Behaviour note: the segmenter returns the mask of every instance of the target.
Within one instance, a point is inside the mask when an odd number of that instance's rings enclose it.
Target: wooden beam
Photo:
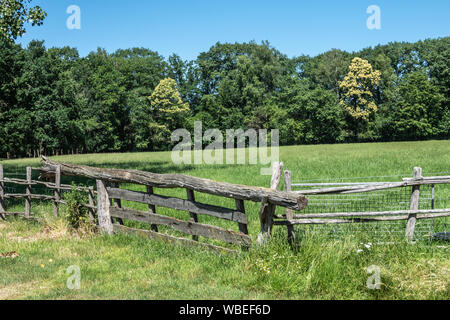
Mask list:
[[[304,214],[297,214],[293,215],[293,219],[302,219],[317,218],[350,217],[382,216],[393,215],[405,215],[414,214],[441,213],[445,213],[450,212],[450,209],[432,209],[430,210],[409,210],[387,211],[363,212],[348,212],[326,213]],[[281,219],[285,219],[285,216],[277,216],[274,218]]]
[[[101,232],[107,234],[113,234],[113,229],[111,220],[110,209],[111,211],[110,203],[110,199],[107,192],[105,182],[101,180],[96,180],[97,188],[97,212],[99,227]]]
[[[275,212],[276,206],[274,203],[270,203],[268,198],[263,198],[261,201],[261,205],[259,217],[260,217],[260,231],[257,242],[261,245],[265,244],[269,239],[271,235],[273,222],[273,217]],[[274,162],[272,169],[272,175],[271,179],[270,190],[277,191],[279,184],[280,184],[283,166],[283,162]],[[307,203],[307,200],[304,202]],[[286,194],[289,192],[285,192]]]
[[[54,197],[55,201],[54,202],[54,216],[57,217],[59,213],[59,205],[58,201],[59,201],[61,197],[60,195],[61,175],[61,170],[60,166],[57,166],[56,168],[55,179],[55,184]]]
[[[413,213],[409,214],[405,232],[405,236],[408,241],[412,241],[414,237],[415,226],[417,218],[417,214]],[[420,185],[415,185],[412,187],[412,191],[410,199],[410,210],[419,210]],[[413,178],[415,180],[422,180],[422,168],[418,167],[414,167]]]
[[[285,191],[289,192],[292,191],[291,172],[292,171],[286,170],[284,172],[284,177]],[[289,224],[288,226],[287,224],[288,242],[292,245],[295,241],[295,236],[294,229],[293,225]],[[287,221],[288,220],[292,220],[294,218],[293,215],[292,209],[286,208],[285,212]]]
[[[160,233],[149,230],[145,230],[130,228],[122,225],[114,224],[113,227],[115,233],[122,233],[135,235],[139,235],[147,238],[165,241],[171,243],[178,243],[189,246],[209,249],[221,253],[238,253],[238,251],[210,244],[200,242],[178,237],[176,237]]]
[[[152,214],[156,214],[156,206],[153,204],[149,202],[147,202],[148,204],[149,212],[150,216]],[[154,194],[154,190],[153,187],[149,186],[147,186],[147,194],[150,196]],[[155,232],[158,232],[158,228],[156,224],[152,224],[151,226],[151,230]]]
[[[187,197],[188,201],[190,201],[193,203],[195,203],[195,194],[193,190],[191,189],[186,189]],[[194,212],[189,212],[191,218],[190,221],[196,223],[198,223],[198,217],[196,213]],[[194,241],[198,241],[198,237],[197,235],[193,235],[192,238]]]
[[[130,209],[110,208],[111,216],[126,219],[128,219],[140,222],[152,224],[169,226],[173,229],[186,234],[193,235],[204,236],[213,239],[225,241],[225,242],[249,247],[251,244],[251,240],[249,236],[241,233],[239,233],[214,226],[206,225],[178,219],[166,216],[155,214],[148,215],[146,212]]]
[[[45,162],[44,166],[41,170],[41,176],[51,175],[54,174],[56,165],[61,165],[61,174],[65,175],[80,176],[114,182],[132,183],[161,188],[189,188],[196,191],[231,198],[260,202],[263,198],[267,198],[268,202],[272,204],[291,208],[295,210],[300,210],[307,206],[307,200],[305,196],[292,192],[286,192],[274,190],[262,187],[240,185],[222,182],[217,182],[212,180],[177,174],[158,174],[135,170],[109,169],[54,162],[43,156]]]
[[[290,220],[275,220],[273,225],[286,225],[290,224],[294,225],[301,224],[341,224],[369,222],[389,221],[408,220],[408,216],[386,216],[382,217],[363,218],[343,219],[302,219],[296,220],[298,219]],[[416,217],[416,220],[425,219],[437,218],[450,216],[450,212],[445,213],[425,214]]]
[[[4,177],[4,173],[3,166],[4,165],[0,164],[0,218],[5,219],[5,215],[4,214],[6,210],[5,208],[4,201],[4,183],[3,181]]]
[[[27,197],[25,199],[25,216],[26,218],[30,218],[31,216],[31,188],[32,172],[31,167],[27,167],[26,170],[26,178],[28,183],[29,183],[26,188],[26,193]]]
[[[122,189],[112,188],[108,188],[108,192],[111,197],[120,198],[124,200],[148,204],[165,207],[177,210],[186,211],[198,214],[214,216],[214,217],[246,224],[248,223],[248,219],[246,215],[238,211],[230,209],[207,204],[199,203],[194,201],[154,194],[152,189],[152,193],[146,193]],[[154,208],[150,208],[153,213],[156,213]]]

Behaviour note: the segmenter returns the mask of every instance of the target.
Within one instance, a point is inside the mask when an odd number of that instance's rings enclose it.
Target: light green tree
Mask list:
[[[149,124],[151,135],[152,145],[160,147],[158,149],[170,143],[170,136],[172,131],[183,127],[189,112],[189,107],[188,103],[182,101],[178,91],[176,81],[170,78],[162,79],[149,98],[150,102],[150,113],[151,119]]]

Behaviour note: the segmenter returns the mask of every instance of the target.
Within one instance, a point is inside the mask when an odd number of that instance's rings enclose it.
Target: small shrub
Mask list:
[[[78,230],[82,228],[88,227],[88,229],[92,227],[92,225],[89,219],[89,214],[88,209],[82,205],[88,203],[88,197],[86,193],[76,188],[75,184],[70,192],[65,193],[64,198],[67,203],[66,210],[66,218],[69,223],[71,227]]]

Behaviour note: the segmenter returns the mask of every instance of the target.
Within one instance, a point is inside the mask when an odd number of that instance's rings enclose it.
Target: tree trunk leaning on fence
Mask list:
[[[258,244],[262,245],[266,243],[270,237],[272,229],[274,212],[275,214],[276,205],[272,203],[269,203],[267,198],[263,198],[261,202],[260,215],[260,232],[257,240]],[[281,180],[282,173],[283,167],[283,163],[275,162],[272,168],[272,175],[271,182],[270,186],[272,190],[277,190]]]
[[[260,187],[233,184],[178,174],[158,174],[136,170],[108,169],[77,165],[53,162],[45,157],[42,157],[45,162],[44,166],[41,170],[41,176],[54,175],[56,165],[61,165],[61,175],[70,175],[83,176],[88,178],[110,182],[116,182],[133,183],[162,188],[188,188],[196,191],[230,198],[260,202],[263,198],[267,198],[268,203],[290,208],[296,210],[300,210],[306,207],[307,203],[307,198],[303,195],[292,192],[286,192]]]

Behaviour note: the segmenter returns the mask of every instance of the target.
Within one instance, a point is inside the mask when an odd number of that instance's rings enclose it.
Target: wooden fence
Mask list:
[[[347,183],[338,184],[342,186],[308,190],[294,191],[295,193],[305,195],[349,194],[370,192],[389,189],[411,187],[411,190],[409,210],[382,211],[362,212],[337,212],[323,213],[301,214],[303,213],[294,214],[290,208],[287,208],[284,215],[275,215],[273,225],[279,225],[286,226],[288,233],[288,240],[292,242],[295,239],[293,225],[318,224],[341,224],[407,220],[405,232],[405,236],[407,240],[412,240],[414,237],[415,226],[418,219],[429,219],[450,216],[450,208],[446,209],[419,210],[420,186],[427,185],[446,184],[450,183],[450,176],[423,177],[421,167],[414,167],[413,178],[405,178],[400,182]],[[291,171],[284,171],[285,187],[286,191],[292,192]]]
[[[45,163],[42,168],[34,169],[40,171],[40,179],[52,180],[52,182],[31,179],[31,168],[27,168],[27,180],[4,178],[1,170],[0,200],[1,208],[0,212],[3,216],[12,215],[20,215],[26,218],[31,218],[31,199],[54,201],[54,214],[58,214],[59,204],[65,204],[60,190],[70,190],[73,186],[61,184],[61,176],[75,176],[96,180],[96,191],[91,188],[80,188],[89,193],[89,203],[83,205],[90,209],[93,216],[96,211],[99,229],[104,233],[110,234],[118,232],[140,234],[147,237],[220,250],[230,251],[230,249],[199,241],[200,236],[247,248],[251,246],[251,238],[248,233],[248,218],[245,208],[245,201],[260,202],[261,206],[259,214],[261,227],[257,242],[262,244],[270,237],[273,215],[277,205],[299,211],[307,206],[307,197],[291,192],[277,191],[282,173],[282,164],[276,163],[273,167],[271,189],[267,188],[232,184],[177,174],[157,174],[134,170],[107,169],[53,162],[43,156]],[[227,208],[196,201],[196,192],[235,199],[235,208]],[[198,223],[198,215],[206,215],[238,223],[238,231],[229,230],[216,226]],[[25,212],[8,212],[3,205],[4,198],[26,198]],[[157,213],[157,207],[161,207],[188,212],[191,219],[186,221]],[[186,190],[186,199],[156,194],[153,188],[182,188]],[[4,193],[4,183],[27,185],[25,194],[12,194]],[[39,184],[54,190],[54,196],[31,194],[31,186]],[[148,212],[122,207],[122,200],[140,203],[148,205]],[[191,239],[160,233],[157,227],[162,225],[166,226],[191,237]],[[123,220],[131,220],[151,225],[148,229],[137,229],[124,226]],[[120,188],[121,183],[146,186],[146,192],[134,191]],[[97,194],[97,205],[94,201],[94,194]]]
[[[89,203],[82,204],[89,209],[91,219],[97,218],[99,229],[106,234],[125,233],[140,234],[150,238],[227,251],[231,249],[199,241],[200,236],[247,248],[251,246],[251,238],[248,231],[248,215],[245,209],[245,201],[260,202],[259,218],[260,228],[256,243],[263,244],[270,238],[273,226],[281,225],[287,227],[289,242],[295,241],[294,226],[308,224],[343,224],[367,222],[407,220],[405,236],[408,240],[413,239],[416,221],[420,219],[427,219],[450,216],[450,209],[419,210],[420,186],[450,183],[450,176],[430,177],[422,177],[422,168],[415,167],[413,178],[405,178],[400,182],[356,184],[326,188],[297,191],[292,191],[291,174],[288,170],[284,171],[284,191],[278,190],[283,174],[283,163],[275,163],[269,188],[239,185],[176,174],[159,174],[134,170],[108,169],[54,162],[44,157],[44,164],[42,168],[26,168],[26,179],[5,178],[3,168],[0,164],[0,216],[17,215],[32,219],[31,206],[33,200],[49,201],[53,202],[54,214],[58,215],[60,205],[66,203],[61,193],[65,190],[71,190],[73,186],[61,183],[61,176],[75,176],[96,180],[96,190],[92,187],[76,187],[89,195]],[[409,210],[359,212],[293,213],[305,208],[308,202],[306,196],[313,195],[361,193],[403,187],[412,187]],[[234,199],[235,208],[227,208],[196,201],[196,193],[204,193]],[[198,223],[198,215],[206,215],[236,223],[239,231],[228,230],[217,226]],[[186,199],[156,194],[153,188],[184,188],[186,193]],[[183,220],[157,213],[157,206],[189,213],[190,220]],[[25,212],[9,212],[5,205],[5,199],[25,199]],[[147,211],[141,211],[121,206],[123,200],[145,204],[149,207]],[[178,237],[159,232],[158,228],[161,224],[191,237]],[[149,224],[149,229],[137,229],[128,227],[123,224],[124,219]],[[25,186],[25,193],[6,193],[5,183]],[[52,190],[54,195],[32,194],[32,187],[36,185],[41,185]],[[146,186],[146,192],[134,191],[120,188],[120,183]],[[41,172],[39,180],[32,180],[32,169]],[[277,206],[285,207],[285,215],[274,214]]]
[[[59,216],[59,208],[60,204],[66,204],[66,201],[63,200],[60,193],[65,190],[72,190],[73,186],[66,184],[61,184],[61,177],[60,168],[57,167],[52,177],[52,182],[37,180],[32,180],[32,172],[35,171],[41,172],[41,168],[26,167],[26,179],[8,178],[4,176],[4,170],[3,165],[0,164],[0,218],[4,218],[7,216],[21,216],[28,219],[34,219],[31,214],[32,200],[45,201],[52,201],[54,207],[53,212],[55,216]],[[23,212],[8,211],[5,202],[6,199],[25,199],[25,208]],[[76,187],[88,193],[89,197],[89,204],[82,204],[89,209],[90,216],[93,217],[96,208],[94,204],[94,199],[96,192],[93,188]],[[40,185],[55,191],[53,195],[35,194],[32,193],[32,187]],[[25,193],[10,193],[6,192],[5,183],[14,185],[25,186]]]

